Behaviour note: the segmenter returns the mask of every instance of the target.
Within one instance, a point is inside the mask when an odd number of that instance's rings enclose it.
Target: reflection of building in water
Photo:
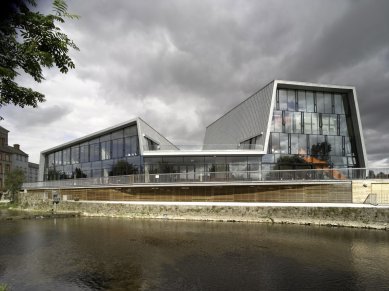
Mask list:
[[[297,169],[360,168],[366,167],[366,157],[355,87],[316,84],[275,80],[239,104],[207,127],[203,146],[196,150],[174,145],[140,118],[98,132],[42,152],[40,168],[40,180],[94,177],[140,173],[150,174],[167,173],[178,173],[178,178],[201,180],[208,177],[222,175],[213,172],[226,172],[235,177],[242,175],[252,175],[261,176],[261,171],[277,169]],[[343,177],[340,171],[338,177]]]

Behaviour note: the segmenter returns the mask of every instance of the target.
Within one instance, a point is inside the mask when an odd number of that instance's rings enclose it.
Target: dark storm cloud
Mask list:
[[[341,84],[356,86],[369,158],[375,161],[385,159],[388,149],[389,137],[386,133],[389,126],[387,111],[389,107],[389,32],[389,1],[315,1],[307,0],[285,1],[187,1],[183,0],[157,1],[74,1],[69,0],[69,10],[81,16],[79,21],[67,21],[63,27],[80,48],[81,52],[71,52],[76,62],[75,78],[84,84],[95,83],[89,97],[97,104],[112,104],[111,112],[117,111],[129,113],[122,120],[139,115],[175,143],[201,143],[206,126],[224,113],[273,79],[280,79]],[[87,119],[97,113],[93,105],[84,100],[83,113]],[[69,102],[74,102],[73,117],[77,109],[77,96],[69,97]],[[112,123],[113,117],[107,115],[107,123]],[[73,87],[71,83],[62,86]],[[88,94],[84,89],[80,90],[84,94]]]
[[[158,120],[146,112],[141,112],[158,124],[161,129],[174,140],[182,136],[194,138],[199,143],[205,125],[273,78],[355,85],[359,94],[362,119],[366,130],[374,128],[382,132],[389,125],[385,110],[378,110],[389,105],[388,90],[388,22],[389,1],[346,1],[341,3],[337,1],[268,1],[260,2],[240,1],[214,2],[172,1],[156,2],[142,1],[131,2],[123,1],[110,5],[100,1],[92,11],[86,2],[77,8],[83,16],[82,25],[86,39],[80,42],[91,46],[84,61],[86,66],[84,77],[99,79],[103,84],[104,95],[111,100],[116,98],[127,105],[137,98],[144,98],[150,95],[156,96],[168,104],[179,98],[194,98],[200,103],[206,103],[197,112],[201,117],[198,125],[202,129],[183,130],[181,125],[172,127],[174,116],[164,120]],[[97,59],[104,64],[105,72],[88,70]],[[378,56],[382,56],[370,66],[362,66]],[[370,154],[379,154],[379,149],[368,148]],[[385,155],[387,150],[382,142],[381,155]],[[100,19],[111,19],[109,25]],[[368,146],[373,142],[367,138]]]
[[[50,124],[60,121],[65,118],[67,114],[71,112],[71,108],[64,106],[59,106],[56,105],[44,108],[40,108],[38,115],[36,110],[32,108],[25,108],[21,111],[18,107],[12,106],[8,106],[6,113],[4,117],[7,122],[12,124],[17,128],[23,128],[24,130],[28,130],[34,128],[42,129],[42,126],[50,126]]]

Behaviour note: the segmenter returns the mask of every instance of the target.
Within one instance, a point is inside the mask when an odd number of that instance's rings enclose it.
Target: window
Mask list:
[[[296,107],[296,97],[295,90],[288,90],[288,111],[295,111]]]
[[[346,116],[344,115],[340,115],[340,131],[339,129],[340,135],[345,136],[347,135],[347,127]]]
[[[71,163],[70,156],[70,148],[66,148],[68,149],[64,149],[63,152],[63,165],[69,165]]]
[[[283,112],[283,122],[284,128],[283,132],[288,133],[290,133],[292,130],[292,124],[293,114],[292,112],[284,111]]]
[[[321,118],[321,124],[322,134],[324,135],[328,135],[329,133],[329,115],[327,114],[320,114]]]
[[[124,128],[124,136],[133,136],[137,135],[137,130],[136,125],[131,126],[126,128]]]
[[[279,133],[272,133],[271,138],[271,146],[272,148],[271,153],[280,153],[280,146],[279,137]]]
[[[279,110],[287,110],[288,108],[288,103],[287,90],[281,89],[277,92],[279,92],[278,97],[279,95]]]
[[[289,153],[288,152],[288,148],[289,144],[288,139],[288,134],[284,133],[281,133],[280,136],[280,153],[285,154]]]
[[[90,154],[90,161],[92,162],[100,160],[100,144],[98,143],[93,143],[95,144],[90,144],[89,148]]]
[[[311,115],[313,114],[309,113],[305,113],[304,116],[304,133],[307,134],[311,134],[312,132],[312,126]]]
[[[337,135],[337,116],[335,115],[330,115],[329,124],[329,134],[332,135]]]
[[[124,145],[123,138],[118,138],[120,139],[113,140],[112,143],[112,158],[120,158],[124,156],[124,152],[123,154],[124,149]]]
[[[294,113],[293,114],[293,133],[301,133],[301,127],[302,113],[300,112],[296,112]]]
[[[332,113],[332,94],[330,93],[324,93],[324,113]]]
[[[298,154],[299,152],[299,143],[298,134],[290,134],[290,153],[293,154]]]
[[[298,145],[298,154],[304,155],[307,154],[307,136],[303,134],[299,134]]]
[[[81,163],[88,162],[89,162],[89,145],[85,144],[80,146],[80,161]]]
[[[298,93],[298,111],[307,111],[306,106],[306,102],[305,91],[303,91],[299,90]]]
[[[125,156],[134,156],[138,155],[138,136],[132,136],[130,137],[126,137],[125,140]]]
[[[71,147],[71,163],[74,164],[78,164],[80,161],[80,147],[78,146],[73,146],[75,147]]]
[[[340,94],[334,94],[334,105],[335,113],[340,114],[344,114],[345,112],[344,113],[343,96]]]
[[[58,165],[62,165],[62,151],[57,151],[59,152],[55,152],[54,157],[55,161],[55,165],[58,166]]]
[[[147,146],[148,150],[158,150],[159,148],[159,144],[150,139],[146,137],[145,138],[147,142]]]
[[[317,113],[312,113],[311,116],[311,133],[314,134],[318,134],[319,132],[319,117]]]
[[[340,136],[335,136],[334,139],[334,144],[332,146],[333,150],[333,154],[337,156],[341,156],[343,155],[342,148],[342,137]]]
[[[253,137],[240,143],[240,148],[243,149],[256,149],[257,147],[257,143],[259,143],[260,137],[260,135]]]
[[[273,131],[276,132],[282,132],[282,112],[280,111],[274,111],[273,119],[274,127]]]
[[[307,91],[306,94],[306,111],[309,112],[315,112],[314,100],[314,96],[313,92],[309,91]]]
[[[321,92],[316,92],[316,110],[317,108],[316,112],[320,113],[324,113],[325,112],[324,107],[324,94]]]
[[[101,142],[101,160],[106,160],[111,159],[111,141],[103,141],[105,142]]]

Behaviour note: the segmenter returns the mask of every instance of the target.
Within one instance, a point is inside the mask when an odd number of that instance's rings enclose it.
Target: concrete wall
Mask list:
[[[370,194],[376,194],[377,202],[379,204],[389,204],[389,180],[382,180],[377,179],[373,180],[356,180],[352,181],[352,198],[353,196],[352,203],[364,203]]]

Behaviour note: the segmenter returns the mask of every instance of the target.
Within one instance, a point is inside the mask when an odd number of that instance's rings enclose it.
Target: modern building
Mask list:
[[[38,181],[38,175],[33,173],[36,173],[39,166],[38,164],[30,163],[28,161],[28,154],[21,150],[19,144],[15,144],[12,146],[8,146],[8,130],[0,126],[0,190],[4,189],[4,183],[6,174],[14,169],[18,169],[22,170],[25,176],[25,182],[34,182]]]
[[[239,180],[260,180],[265,178],[271,170],[328,169],[363,168],[367,166],[366,155],[355,87],[274,80],[216,120],[206,128],[204,144],[197,149],[174,145],[144,121],[138,118],[49,149],[42,152],[39,169],[39,181],[75,178],[100,177],[134,174],[144,174],[146,182],[155,180],[164,181],[165,174],[179,181],[211,181],[220,179]],[[337,178],[342,179],[344,174],[335,172]]]

